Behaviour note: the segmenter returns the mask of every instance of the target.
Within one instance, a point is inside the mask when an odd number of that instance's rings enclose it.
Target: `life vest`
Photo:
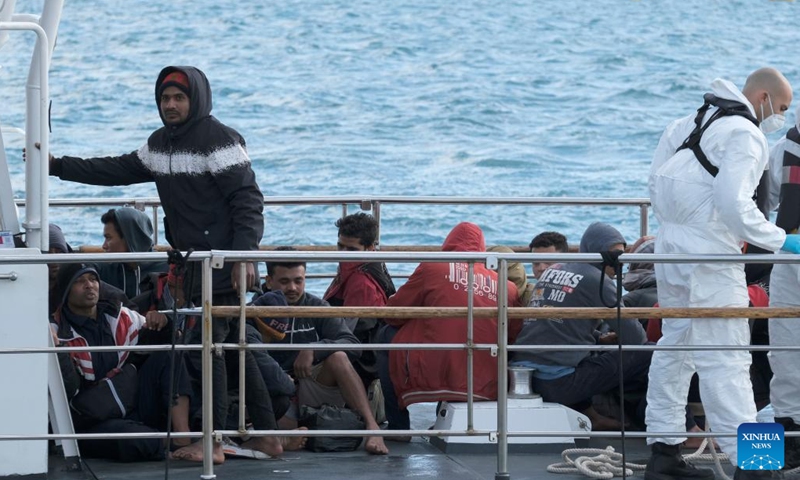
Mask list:
[[[776,221],[776,225],[782,228],[788,233],[796,233],[800,224],[800,155],[800,133],[796,125],[787,132],[783,161],[783,170],[782,183],[780,191],[780,204]]]

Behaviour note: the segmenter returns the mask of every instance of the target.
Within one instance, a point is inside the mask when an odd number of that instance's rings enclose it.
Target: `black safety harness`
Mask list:
[[[703,134],[712,123],[718,119],[727,116],[740,116],[750,121],[758,127],[760,122],[751,114],[748,107],[739,101],[718,98],[713,93],[706,93],[704,96],[704,104],[697,111],[697,115],[695,118],[695,127],[689,136],[675,152],[685,149],[690,149],[704,168],[704,169],[715,178],[720,170],[710,162],[699,145]],[[704,125],[703,120],[707,112],[711,106],[717,107],[717,111],[713,113]]]

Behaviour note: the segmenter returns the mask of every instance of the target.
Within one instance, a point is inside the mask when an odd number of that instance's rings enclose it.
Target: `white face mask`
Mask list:
[[[768,118],[764,118],[764,111],[763,104],[761,104],[761,115],[763,120],[760,123],[760,129],[765,134],[769,134],[779,130],[784,126],[785,118],[783,114],[775,114],[773,109],[770,95],[768,93],[768,98],[771,114]]]

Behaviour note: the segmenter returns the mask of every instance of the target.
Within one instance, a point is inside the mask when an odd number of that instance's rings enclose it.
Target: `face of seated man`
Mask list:
[[[126,242],[117,230],[113,222],[108,222],[104,224],[103,232],[104,242],[101,249],[108,253],[125,253],[129,251],[128,246]]]
[[[538,279],[544,271],[552,265],[552,263],[535,262],[531,264],[533,268],[534,277]],[[558,252],[555,246],[552,245],[547,247],[535,247],[531,249],[531,253],[558,253]]]
[[[93,311],[96,306],[99,299],[99,280],[94,273],[87,272],[74,281],[71,287],[67,301],[71,311],[77,314],[87,316],[92,316]]]
[[[280,290],[286,298],[289,305],[297,305],[304,293],[306,268],[303,266],[298,266],[290,268],[282,266],[275,266],[273,276],[267,276],[267,284],[270,290],[276,291]]]
[[[339,235],[337,242],[337,250],[342,251],[371,251],[375,249],[374,245],[368,247],[363,245],[358,237],[352,237]]]

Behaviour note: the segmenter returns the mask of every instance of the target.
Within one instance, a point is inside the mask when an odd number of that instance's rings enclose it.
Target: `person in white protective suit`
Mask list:
[[[800,224],[800,108],[796,113],[796,124],[788,131],[786,135],[771,151],[770,168],[784,173],[778,177],[775,172],[771,172],[771,190],[778,190],[774,184],[780,185],[780,203],[776,225],[788,233],[796,233]],[[770,383],[770,399],[775,415],[775,421],[783,425],[785,431],[799,431],[800,425],[800,351],[771,351],[768,358],[774,375]],[[770,307],[800,307],[800,264],[776,264],[773,268],[770,281]],[[769,322],[770,346],[800,346],[800,318],[771,318]],[[784,462],[787,468],[794,468],[800,466],[800,440],[796,437],[786,437]]]
[[[751,198],[768,161],[768,145],[762,130],[768,133],[782,127],[783,114],[793,99],[791,86],[781,73],[771,67],[752,72],[741,92],[729,81],[717,79],[712,84],[713,95],[706,94],[704,109],[671,123],[664,132],[655,153],[649,179],[651,201],[660,226],[655,245],[655,254],[739,254],[744,241],[771,251],[783,249],[800,253],[800,235],[789,235],[767,221]],[[682,432],[690,379],[697,371],[706,418],[715,432],[736,432],[740,423],[755,422],[756,413],[749,373],[751,358],[749,351],[654,351],[649,377],[646,415],[647,431],[655,433],[647,439],[653,450],[645,472],[646,480],[714,479],[713,471],[698,469],[682,460],[679,445],[687,438],[658,435],[654,432]],[[749,302],[743,263],[672,264],[656,263],[659,305],[663,307],[747,307]],[[659,345],[749,345],[750,335],[747,319],[664,318]],[[737,468],[734,479],[780,478],[781,472],[741,470]],[[737,457],[736,437],[721,437],[716,440],[735,466]]]

